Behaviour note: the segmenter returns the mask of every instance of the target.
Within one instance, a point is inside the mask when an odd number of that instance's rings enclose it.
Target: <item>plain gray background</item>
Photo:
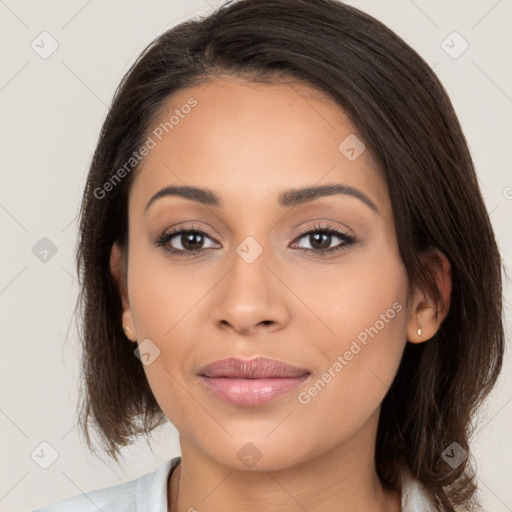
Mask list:
[[[165,30],[193,16],[208,14],[219,3],[212,0],[122,1],[42,1],[0,0],[0,42],[1,157],[0,220],[2,231],[2,257],[0,269],[0,297],[2,340],[0,418],[0,511],[22,512],[86,491],[119,483],[151,471],[179,452],[176,430],[169,424],[154,433],[153,453],[143,439],[127,450],[125,467],[105,463],[89,454],[78,436],[75,417],[78,388],[78,344],[73,322],[66,338],[78,289],[73,260],[77,230],[76,217],[87,170],[107,108],[121,77],[145,46]],[[511,26],[512,4],[511,0],[413,0],[356,0],[348,2],[381,20],[414,47],[434,69],[450,95],[472,151],[482,190],[509,274],[512,255],[510,220],[512,216],[511,138],[512,133]],[[485,509],[493,512],[512,511],[512,439],[511,359],[508,353],[501,379],[482,411],[481,422],[473,441],[473,450]],[[52,445],[57,459],[45,470],[30,454],[53,451],[41,442]],[[505,282],[507,330],[510,334],[510,290]],[[41,247],[53,248],[42,262]],[[50,55],[40,55],[57,43],[59,47]]]

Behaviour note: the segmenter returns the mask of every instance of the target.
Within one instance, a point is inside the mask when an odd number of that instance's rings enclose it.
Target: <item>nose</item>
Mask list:
[[[290,292],[283,282],[279,277],[279,272],[272,268],[265,249],[254,261],[250,262],[237,254],[233,257],[233,265],[223,280],[215,289],[212,319],[218,328],[227,331],[232,331],[238,335],[253,336],[263,333],[272,333],[283,329],[289,321],[290,317],[288,302]]]

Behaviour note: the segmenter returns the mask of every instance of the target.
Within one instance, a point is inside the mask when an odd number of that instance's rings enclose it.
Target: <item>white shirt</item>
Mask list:
[[[168,512],[167,495],[168,479],[172,470],[181,462],[181,457],[177,456],[166,462],[154,471],[127,482],[77,495],[51,504],[38,509],[32,512],[164,512]],[[402,512],[437,512],[425,492],[421,484],[405,472],[402,477],[402,491],[401,504]]]

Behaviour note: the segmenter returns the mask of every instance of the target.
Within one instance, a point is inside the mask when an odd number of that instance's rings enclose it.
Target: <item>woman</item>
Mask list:
[[[91,450],[88,421],[92,419],[106,450],[116,461],[122,447],[168,420],[179,430],[181,453],[153,472],[126,483],[80,495],[40,509],[44,512],[82,510],[229,511],[234,510],[451,511],[474,506],[476,486],[468,442],[471,417],[497,381],[503,359],[501,260],[465,138],[448,96],[432,71],[413,49],[376,19],[334,0],[242,0],[228,3],[204,19],[187,21],[161,35],[145,50],[121,82],[100,135],[83,198],[77,261],[82,290],[78,306],[82,322],[84,391],[80,420]]]

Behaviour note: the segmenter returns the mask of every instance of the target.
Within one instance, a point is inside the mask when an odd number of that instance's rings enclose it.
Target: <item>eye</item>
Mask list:
[[[211,240],[208,234],[200,228],[193,226],[187,226],[185,227],[170,231],[161,235],[156,242],[156,246],[163,247],[168,251],[180,257],[185,257],[192,256],[203,250],[204,239],[205,237]],[[176,239],[177,247],[168,247],[172,239]]]
[[[356,239],[339,228],[326,225],[320,225],[316,224],[313,228],[301,231],[299,236],[296,240],[304,239],[310,243],[311,247],[299,247],[299,251],[303,253],[311,253],[316,256],[324,256],[346,250],[356,242]],[[158,247],[162,247],[167,251],[178,257],[190,257],[198,254],[206,249],[214,248],[214,245],[204,248],[205,239],[212,241],[207,232],[200,228],[190,225],[189,226],[178,228],[162,234],[155,242]],[[329,247],[333,241],[333,237],[342,240],[336,247]]]
[[[306,253],[313,253],[314,255],[323,256],[341,251],[346,250],[356,242],[355,238],[349,235],[344,231],[339,228],[326,225],[320,225],[316,224],[313,228],[301,231],[300,235],[297,240],[305,238],[307,242],[309,242],[312,247],[308,248],[299,248],[300,251]],[[329,248],[334,237],[342,240],[343,242],[334,247]]]

